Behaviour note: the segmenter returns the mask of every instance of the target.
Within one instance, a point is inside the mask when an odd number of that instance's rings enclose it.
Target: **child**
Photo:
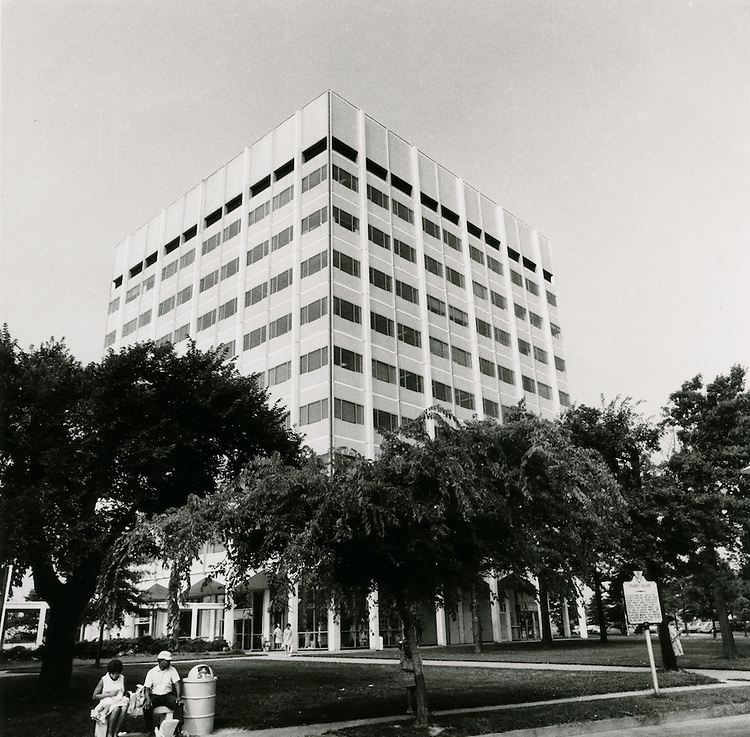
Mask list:
[[[108,665],[106,674],[101,677],[91,697],[98,702],[91,712],[91,718],[97,722],[95,736],[100,737],[116,737],[124,719],[129,702],[129,694],[126,693],[122,662],[114,658]]]
[[[416,693],[415,670],[410,646],[405,637],[399,642],[400,654],[400,665],[403,683],[406,691],[407,707],[407,714],[414,714],[416,710]]]
[[[684,650],[680,639],[680,635],[676,625],[675,618],[670,615],[667,618],[669,632],[674,654],[676,657],[680,657],[684,655]]]

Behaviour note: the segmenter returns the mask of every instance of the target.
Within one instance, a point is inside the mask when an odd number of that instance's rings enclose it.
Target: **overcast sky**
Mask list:
[[[538,0],[293,0],[2,0],[2,214],[0,318],[23,347],[63,336],[75,356],[86,362],[101,357],[115,244],[324,90],[331,88],[551,239],[572,400],[592,404],[622,396],[644,401],[643,412],[654,417],[681,383],[699,373],[710,379],[737,363],[750,366],[750,4],[745,0]]]

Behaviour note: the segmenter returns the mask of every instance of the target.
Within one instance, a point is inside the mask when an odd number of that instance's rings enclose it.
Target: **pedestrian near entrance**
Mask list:
[[[282,645],[282,631],[279,623],[276,623],[273,633],[274,649],[281,649]]]
[[[182,691],[182,683],[178,672],[171,664],[172,656],[169,651],[161,651],[157,656],[157,665],[147,672],[144,682],[145,697],[144,714],[147,731],[150,734],[155,726],[160,726],[154,719],[153,709],[162,705],[174,713],[174,718],[181,721],[181,714],[177,715],[182,703],[181,695]]]
[[[400,654],[400,666],[402,678],[406,693],[407,707],[406,714],[414,714],[416,709],[416,687],[414,666],[411,649],[408,641],[404,638],[399,642]]]
[[[292,625],[289,623],[287,623],[282,636],[283,646],[285,651],[288,656],[292,656],[292,646],[293,640]]]
[[[670,615],[667,618],[669,632],[673,650],[676,657],[684,656],[684,652],[679,632],[676,625],[675,618]]]

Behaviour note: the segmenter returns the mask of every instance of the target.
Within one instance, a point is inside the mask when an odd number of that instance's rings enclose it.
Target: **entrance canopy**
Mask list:
[[[206,577],[191,586],[186,597],[190,599],[202,598],[208,596],[223,595],[225,592],[225,585],[207,577]]]
[[[142,596],[143,600],[148,603],[160,602],[164,602],[168,601],[169,595],[167,588],[160,584],[156,583],[151,586]]]
[[[243,591],[253,591],[264,590],[268,588],[268,579],[265,571],[258,572],[237,588]]]

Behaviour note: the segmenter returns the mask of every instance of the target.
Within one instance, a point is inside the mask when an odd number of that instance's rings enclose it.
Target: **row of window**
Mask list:
[[[393,320],[375,312],[370,312],[370,327],[377,332],[390,337],[398,334],[398,339],[419,348],[422,344],[420,331],[400,323],[396,325]],[[261,283],[245,293],[245,307],[253,306],[270,295],[281,291],[292,284],[293,272],[291,268],[272,277],[270,281]],[[448,313],[449,319],[463,326],[468,326],[469,315],[455,305],[447,305],[428,294],[428,310],[441,315]],[[456,362],[466,366],[472,366],[470,353],[454,347],[450,352],[446,343],[430,337],[430,351],[441,357],[451,357]],[[216,310],[212,310],[199,318],[198,331],[204,330],[215,323],[236,313],[238,301],[234,298]],[[360,325],[362,321],[362,307],[339,297],[333,297],[333,314]],[[328,313],[328,297],[322,297],[300,308],[300,324],[305,325]],[[511,336],[507,331],[476,318],[477,332],[505,346],[510,346]],[[187,301],[193,296],[191,285],[159,304],[159,317]],[[541,363],[549,363],[549,358],[546,350],[519,337],[518,348],[521,355],[532,355]],[[123,338],[151,321],[151,310],[123,325]],[[396,280],[399,296],[417,303],[419,298],[417,290],[407,284]],[[334,250],[334,264],[355,273],[354,264],[359,264],[354,260]],[[384,289],[390,286],[389,277],[371,268],[371,282],[376,283],[382,280]],[[289,327],[281,332],[271,330],[271,337],[282,334],[291,328],[291,314],[282,318]],[[556,368],[560,371],[566,370],[563,359],[555,357]],[[324,252],[314,257],[320,265],[324,260]],[[264,341],[251,340],[246,349]],[[254,331],[259,339],[260,332]]]
[[[370,201],[383,208],[387,208],[390,198],[392,214],[410,223],[414,224],[414,212],[406,205],[392,198],[368,183],[367,196]],[[248,214],[250,226],[264,217],[271,211],[282,207],[294,198],[293,185],[277,193],[271,200],[256,207]],[[448,246],[457,250],[461,250],[461,239],[455,234],[424,217],[422,217],[423,231],[437,238],[441,237]],[[239,207],[243,201],[243,195],[239,194],[204,218],[204,226],[209,227]],[[437,213],[457,226],[460,221],[459,215],[422,192],[421,204]],[[339,165],[332,164],[332,175],[335,180],[355,192],[359,191],[358,177]],[[325,164],[302,179],[302,192],[307,191],[327,178],[327,165]],[[168,254],[198,234],[195,224],[164,246],[164,253]],[[356,163],[358,156],[358,151],[333,136],[332,148],[343,156]],[[323,138],[302,152],[302,160],[306,163],[325,151],[327,147],[327,140]],[[273,182],[278,182],[295,169],[295,162],[293,158],[273,171]],[[368,158],[366,162],[366,170],[385,181],[389,179],[387,169]],[[255,197],[270,187],[272,176],[268,175],[250,187],[250,198]],[[536,271],[537,265],[513,249],[507,248],[509,257],[532,271]],[[411,197],[412,185],[391,173],[390,185]],[[144,268],[156,262],[159,252],[155,252],[130,269],[130,277],[134,276]],[[204,254],[220,245],[220,234],[216,234],[203,243]],[[238,220],[225,228],[222,234],[225,240],[239,233],[240,221]],[[481,239],[483,230],[467,220],[467,231],[474,236]],[[485,242],[497,250],[501,245],[499,239],[484,232]],[[481,262],[483,253],[470,244],[472,258]],[[527,279],[529,291],[538,295],[538,286],[532,281]],[[544,280],[552,282],[552,274],[543,269]],[[547,297],[551,304],[555,304],[555,295],[547,291]],[[119,287],[123,281],[121,276],[114,279],[115,287]]]
[[[421,332],[407,325],[396,323],[392,320],[375,312],[370,312],[371,328],[377,332],[390,337],[397,336],[399,340],[415,347],[421,347]],[[244,336],[244,350],[248,350],[264,342],[291,329],[291,312],[270,325],[283,321],[287,328],[280,332],[272,327],[267,334],[264,325]],[[333,297],[333,314],[346,320],[358,324],[362,323],[362,307],[339,297]],[[319,319],[328,313],[328,297],[322,297],[300,308],[300,324],[304,325]]]
[[[432,381],[432,393],[435,400],[455,405],[472,411],[476,411],[475,395],[468,391],[452,387],[437,381]],[[364,425],[364,405],[334,397],[334,418],[354,424]],[[310,425],[328,418],[328,400],[325,398],[300,406],[300,426]],[[375,408],[373,408],[373,427],[380,432],[396,430],[399,424],[397,415]],[[485,415],[494,418],[500,418],[500,407],[498,403],[483,397],[482,408]],[[538,382],[539,394],[542,398],[551,399],[551,388]],[[567,394],[559,392],[560,401],[563,406],[569,406],[569,399]],[[534,383],[532,379],[524,377],[525,389],[527,382]],[[283,371],[288,370],[285,363]],[[511,408],[503,407],[506,412]]]
[[[238,301],[236,297],[219,306],[209,311],[198,317],[197,324],[197,333],[209,328],[214,325],[217,321],[222,321],[236,314],[238,307]]]
[[[432,393],[436,400],[447,402],[455,401],[456,405],[474,411],[474,396],[469,392],[432,380]],[[450,358],[459,365],[471,366],[471,357],[468,352],[430,337],[430,349],[432,354],[445,358]],[[334,346],[334,364],[350,371],[363,373],[363,357],[354,351]],[[509,368],[481,357],[479,361],[481,373],[498,379],[505,384],[516,385],[515,373]],[[300,356],[300,374],[308,373],[328,364],[328,348],[324,347]],[[198,332],[214,324],[217,316],[220,321],[235,313],[238,300],[234,299],[202,316],[198,319]],[[397,370],[395,366],[372,358],[371,370],[373,379],[393,384],[397,383]],[[424,393],[424,381],[421,375],[402,368],[398,373],[398,384],[403,388],[419,393]],[[552,386],[522,374],[521,385],[525,392],[534,393],[547,400],[552,400]],[[269,386],[280,384],[291,378],[291,361],[269,369],[267,382]],[[272,338],[291,330],[291,315],[286,315],[271,323],[268,333]],[[127,335],[151,321],[151,314],[149,310],[123,326],[123,334]],[[189,324],[160,339],[159,343],[172,342],[176,344],[188,337]],[[265,340],[267,327],[263,326],[245,337],[245,344],[259,344]],[[484,410],[487,415],[497,417],[497,411],[491,406],[497,404],[489,400],[484,400]],[[105,349],[114,343],[116,335],[114,331],[106,336]],[[569,406],[569,397],[565,392],[559,392],[560,403],[564,406]],[[564,360],[554,357],[557,370],[564,370]]]
[[[372,358],[372,378],[387,383],[396,384],[398,375],[398,384],[402,387],[420,393],[424,392],[422,375],[403,369],[398,371],[394,365]],[[451,360],[458,365],[471,367],[471,354],[467,351],[451,345],[430,336],[430,350],[433,355]],[[479,365],[481,373],[511,385],[516,385],[515,371],[501,364],[495,365],[491,360],[479,357]],[[359,373],[363,373],[363,356],[355,352],[339,347],[334,347],[334,365]],[[308,373],[328,364],[327,348],[325,347],[300,356],[300,374]],[[291,378],[291,364],[287,362],[269,371],[268,384],[274,385]],[[538,393],[545,398],[551,398],[551,390],[545,384],[538,382]],[[537,391],[532,380],[524,376],[522,380],[524,389],[533,392]],[[564,370],[564,363],[561,358],[556,360],[558,370]]]
[[[249,215],[249,226],[269,213],[266,208],[278,209],[293,199],[293,187],[288,187],[274,197],[272,201],[253,209]],[[231,199],[222,207],[218,208],[204,217],[204,227],[209,227],[242,205],[244,196],[241,193]],[[203,244],[203,254],[208,253],[221,243],[221,235],[225,241],[240,232],[240,219],[225,228],[222,233],[214,235]],[[164,255],[168,255],[197,235],[198,225],[193,225],[182,234],[164,245]],[[303,151],[302,158],[304,162],[311,160],[327,149],[327,142],[325,137]],[[158,251],[150,255],[143,261],[133,266],[129,271],[129,277],[133,277],[157,261]],[[256,196],[271,186],[271,175],[267,175],[250,187],[250,197]],[[294,158],[273,171],[273,178],[276,183],[294,170]],[[315,172],[318,178],[313,186],[326,178],[325,166]],[[124,276],[119,276],[112,280],[115,288],[121,287]],[[312,176],[303,186],[303,191],[309,189],[316,176]],[[174,267],[170,265],[171,274],[176,272],[176,261]]]
[[[291,267],[245,293],[245,307],[252,306],[274,293],[280,292],[292,284],[293,272]],[[433,354],[467,367],[472,365],[470,353],[430,336],[430,350]],[[222,320],[236,313],[238,299],[234,299],[202,316],[198,319],[198,331],[206,329],[218,320]],[[311,322],[327,314],[327,296],[301,307],[300,316],[301,325]],[[476,317],[477,332],[505,346],[510,346],[511,338],[509,333]],[[361,307],[334,296],[334,314],[355,323],[361,323]],[[549,364],[549,355],[546,350],[519,337],[517,343],[520,354],[534,357],[539,363]],[[192,295],[192,286],[189,286],[159,304],[158,316],[166,314],[174,308],[188,301]],[[391,337],[395,333],[393,320],[371,311],[371,329]],[[398,329],[399,340],[421,348],[421,333],[415,329],[399,324]],[[151,310],[123,325],[123,337],[127,337],[138,328],[151,322]],[[468,326],[468,314],[453,305],[447,305],[447,311],[450,319],[460,325]],[[446,304],[428,294],[428,310],[441,315],[446,315]],[[418,302],[418,294],[413,288],[397,280],[396,284],[402,287],[401,297]],[[494,365],[480,358],[480,371],[494,377]],[[374,284],[382,279],[391,280],[388,276],[371,268],[371,280]],[[291,330],[291,314],[280,319],[289,327],[282,332],[272,330],[271,338]],[[351,266],[344,255],[334,250],[334,264],[339,265],[343,255],[345,267]],[[561,372],[565,372],[565,361],[554,355],[555,368]],[[512,373],[500,366],[502,376],[511,377],[507,383],[515,383]],[[382,287],[390,289],[389,281]]]
[[[248,214],[248,226],[252,226],[261,221],[273,211],[279,210],[294,199],[294,187],[291,185],[274,196],[269,200],[253,208]],[[346,187],[356,192],[358,191],[358,177],[333,163],[331,168],[332,178]],[[327,163],[302,179],[302,193],[307,192],[327,179]]]
[[[425,254],[424,258],[427,271],[441,277],[445,276],[446,280],[458,287],[465,288],[465,278],[461,273]],[[473,280],[472,284],[474,296],[485,301],[491,298],[493,304],[502,309],[507,309],[506,297]],[[392,293],[392,280],[390,276],[372,267],[370,267],[370,284]],[[340,263],[333,264],[352,275],[360,277],[360,265],[356,259],[339,253]],[[396,294],[418,305],[418,290],[396,279]],[[369,241],[390,250],[390,237],[370,224],[368,230]],[[437,314],[446,315],[445,304],[440,300],[428,294],[428,309]],[[399,255],[403,255],[412,262],[416,257],[416,251],[410,246],[394,238],[394,244],[399,244]],[[451,319],[462,325],[468,325],[468,315],[457,308],[451,307]],[[542,329],[543,325],[543,318],[529,309],[528,316],[532,326]],[[527,315],[527,309],[514,303],[515,315],[524,320]],[[559,328],[553,325],[553,335],[559,338]],[[496,265],[501,269],[501,264],[495,261]]]
[[[370,316],[371,330],[390,337],[397,336],[399,340],[413,346],[422,348],[421,331],[397,322],[371,310]],[[471,353],[458,348],[449,347],[447,343],[430,336],[430,350],[434,354],[471,368]],[[362,310],[360,306],[338,297],[333,298],[333,314],[357,324],[362,323]],[[328,297],[322,297],[300,308],[300,324],[305,325],[327,314],[328,308]],[[493,338],[502,345],[509,346],[512,338],[508,332],[477,319],[477,328],[480,333]],[[538,362],[545,364],[549,363],[548,351],[519,338],[518,343],[519,352],[523,355],[533,355]],[[253,304],[267,296],[269,284],[263,283],[246,294],[246,306]],[[451,319],[463,325],[468,324],[468,314],[451,305],[448,309]],[[247,336],[245,350],[264,342],[265,337],[261,340],[262,329],[260,328]],[[291,281],[291,269],[281,275],[278,283],[283,285]],[[565,366],[563,359],[555,357],[555,365],[558,371],[565,371]],[[255,339],[250,338],[254,333]]]
[[[197,235],[197,225],[194,225],[189,228],[180,236],[178,236],[164,246],[164,254],[166,255],[177,249],[181,245],[186,243]],[[129,269],[128,273],[130,278],[135,277],[145,269],[155,264],[158,258],[158,251],[155,251]],[[123,276],[121,275],[112,280],[115,289],[120,287],[123,282]]]
[[[253,306],[267,297],[283,290],[293,284],[293,270],[289,268],[276,275],[269,281],[257,285],[245,293],[245,307]],[[464,327],[469,325],[469,314],[454,305],[448,305],[431,295],[427,295],[427,306],[429,311],[442,316],[448,315],[450,320]],[[450,352],[446,343],[431,337],[430,348],[434,354],[446,358],[451,357],[454,362],[471,367],[471,355],[454,346]],[[504,346],[509,346],[511,342],[510,333],[481,319],[475,318],[477,333],[493,340]],[[300,320],[302,326],[327,314],[327,296],[301,307]],[[213,325],[218,315],[219,321],[235,313],[237,300],[235,298],[217,310],[211,311],[199,319],[198,330],[203,330]],[[334,314],[352,322],[361,323],[362,316],[360,307],[340,298],[334,297]],[[158,316],[166,314],[174,308],[187,302],[192,296],[193,286],[189,286],[159,304]],[[529,356],[533,354],[538,363],[549,364],[549,356],[546,350],[519,337],[517,343],[520,354]],[[333,265],[355,276],[359,276],[359,262],[343,253],[333,251]],[[390,337],[394,335],[394,324],[392,320],[373,312],[371,316],[371,328]],[[200,291],[214,286],[220,275],[233,275],[236,259],[201,280]],[[390,276],[371,267],[369,280],[373,285],[387,291],[392,291],[392,280]],[[421,348],[421,336],[418,330],[399,324],[399,339]],[[418,290],[396,279],[396,291],[398,296],[408,301],[419,304]],[[123,325],[123,338],[150,321],[151,311]],[[313,267],[322,269],[327,261],[327,253],[323,251],[307,261],[314,261]],[[564,359],[554,356],[557,371],[565,371]]]
[[[366,158],[365,167],[368,172],[384,181],[389,182],[392,187],[411,197],[413,190],[412,185],[394,174],[370,158]],[[460,225],[460,216],[422,191],[420,198],[421,204],[455,225]],[[501,244],[499,239],[486,232],[473,223],[467,220],[466,224],[467,230],[470,234],[479,239],[484,235],[485,242],[492,247],[499,251]],[[368,184],[368,199],[383,207],[387,207],[387,196]],[[338,150],[335,143],[333,147],[356,164],[358,157],[358,151],[339,141]],[[521,254],[508,246],[508,256],[515,261],[521,262]],[[523,257],[523,265],[532,271],[536,271],[537,265],[529,259]],[[552,282],[552,274],[543,269],[544,280]]]
[[[428,217],[422,216],[422,223],[423,231],[439,240],[442,239],[448,246],[457,250],[461,250],[461,240],[456,234],[432,221]],[[455,225],[460,225],[460,216],[424,193],[420,193],[421,204],[448,220]],[[508,246],[507,251],[509,258],[533,272],[537,271],[537,264]],[[383,208],[388,208],[388,195],[368,184],[368,199]],[[386,169],[367,159],[367,170],[386,181],[388,173]],[[391,174],[391,185],[411,196],[412,186]],[[484,239],[486,243],[498,251],[501,245],[500,240],[484,231]],[[477,238],[481,238],[483,234],[482,229],[467,220],[467,232]],[[472,257],[476,260],[480,260],[481,251],[470,244],[470,248],[474,251]],[[552,274],[546,270],[542,270],[544,279],[552,283]],[[409,222],[413,222],[413,213],[411,218],[406,218]],[[555,295],[549,293],[553,301]]]
[[[447,282],[465,289],[465,278],[460,272],[425,254],[424,258],[427,271],[441,277],[445,275]],[[200,292],[206,291],[221,280],[236,273],[239,268],[239,259],[234,260],[200,280]],[[473,293],[479,299],[486,300],[490,294],[493,304],[504,309],[507,305],[506,297],[473,280]],[[334,220],[343,227],[355,232],[359,229],[359,219],[334,205],[333,210]],[[196,253],[194,249],[163,268],[162,279],[169,278],[181,268],[193,262]],[[302,232],[309,232],[327,221],[327,208],[323,207],[302,220]],[[293,238],[293,226],[289,226],[273,236],[270,241],[270,250],[274,251],[290,243]],[[391,250],[391,236],[368,224],[368,237],[376,245]],[[265,240],[247,252],[247,265],[254,263],[269,254],[269,241]],[[373,268],[370,272],[370,280],[372,284],[387,291],[392,291],[391,277]],[[409,301],[418,304],[418,290],[396,279],[396,294]],[[399,255],[412,262],[416,261],[416,251],[412,246],[394,238],[394,249]],[[359,277],[359,263],[353,258],[339,254],[340,263],[333,264],[352,274]],[[143,283],[128,290],[126,302],[134,299],[142,292],[154,287],[154,275]],[[543,323],[542,317],[529,310],[529,318],[533,326],[541,328]],[[524,320],[528,311],[522,305],[514,304],[515,315]],[[502,264],[488,256],[488,263],[492,269],[502,273]],[[119,297],[110,303],[110,313],[119,307]],[[440,313],[434,306],[440,301],[429,297],[433,304],[432,311]],[[233,225],[224,231],[230,231],[229,238],[234,235]],[[511,275],[521,279],[517,272],[511,270]],[[211,238],[220,240],[221,233]],[[204,242],[204,254],[209,241]],[[527,279],[527,284],[536,284]],[[355,176],[350,183],[357,181]],[[559,336],[559,327],[556,332]]]
[[[206,255],[216,249],[223,242],[229,241],[240,233],[241,225],[241,221],[238,219],[220,231],[203,241],[201,251],[202,255]]]

